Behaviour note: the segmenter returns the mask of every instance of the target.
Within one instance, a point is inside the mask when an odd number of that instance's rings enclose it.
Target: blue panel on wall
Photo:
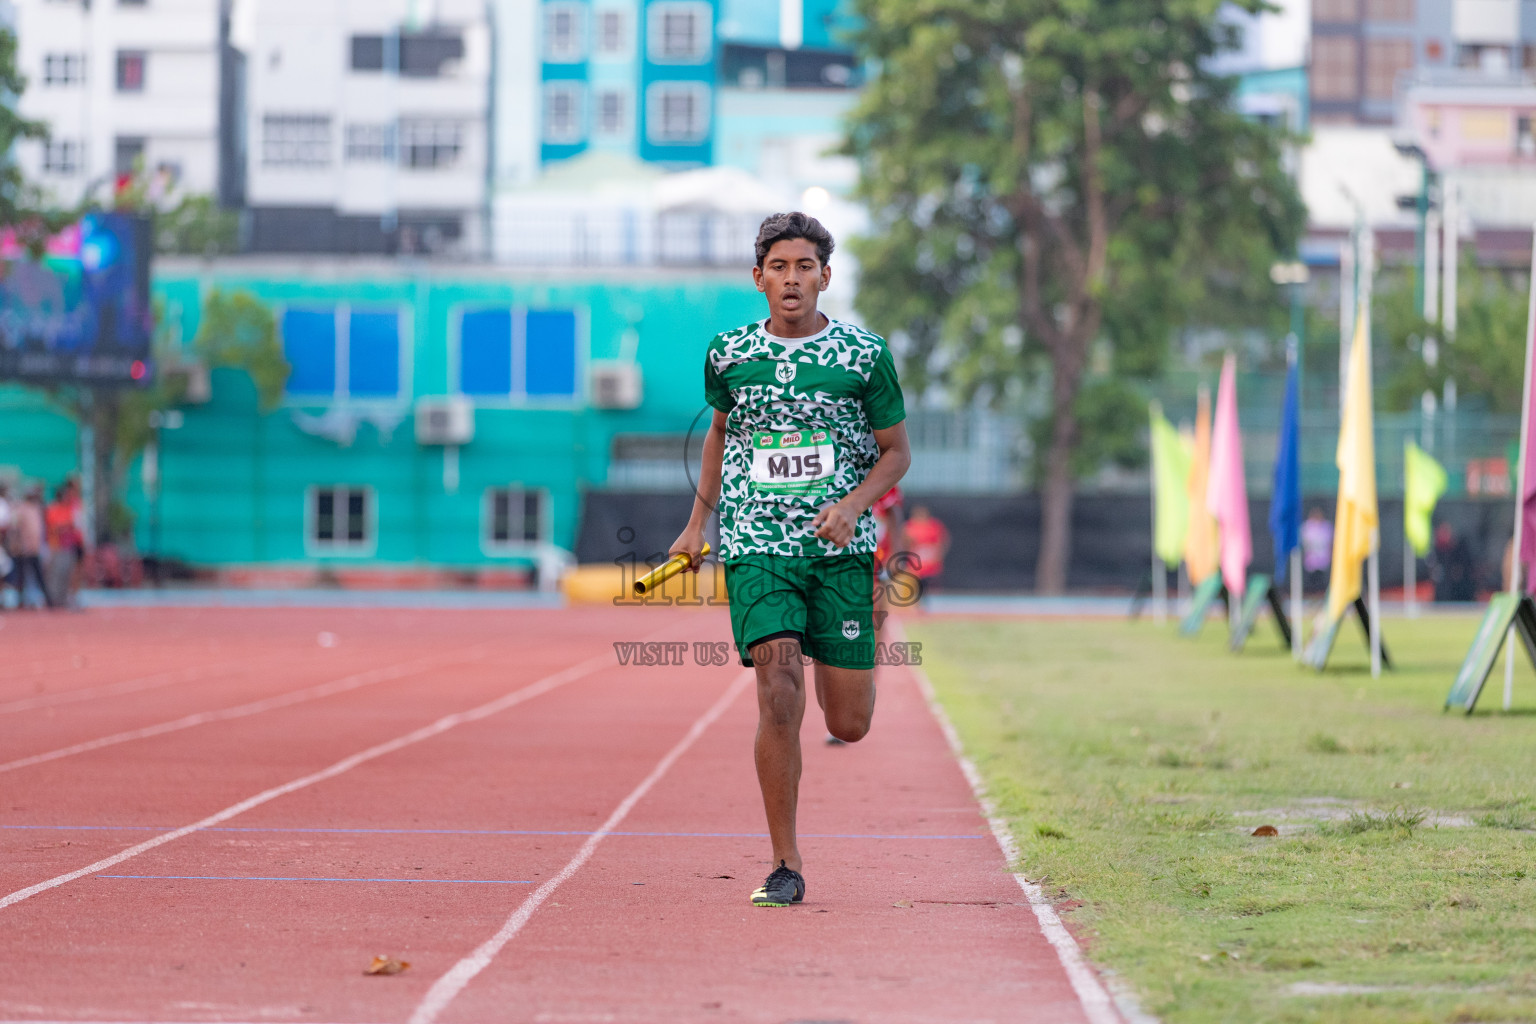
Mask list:
[[[459,390],[465,394],[507,396],[512,389],[512,318],[510,309],[498,308],[464,312],[461,318]]]
[[[292,394],[334,394],[336,385],[335,360],[335,311],[329,308],[289,309],[283,314],[282,327],[284,354],[292,369],[285,389]]]
[[[350,395],[366,397],[396,397],[400,390],[400,356],[399,315],[393,312],[355,312],[350,315],[348,342],[348,386]]]
[[[531,396],[574,396],[576,392],[576,314],[568,310],[530,311],[526,314],[525,352],[526,356],[525,392]]]

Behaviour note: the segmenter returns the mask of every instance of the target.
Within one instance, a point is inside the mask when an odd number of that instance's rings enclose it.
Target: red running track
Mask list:
[[[910,670],[883,668],[874,731],[861,744],[827,748],[815,709],[807,713],[801,819],[809,896],[801,907],[753,909],[746,899],[770,866],[751,754],[756,702],[739,667],[619,665],[613,640],[719,640],[729,635],[723,611],[600,608],[506,612],[339,609],[120,610],[69,616],[7,616],[0,638],[0,769],[0,809],[0,1020],[440,1022],[444,1021],[1080,1022],[1091,1019],[1002,854]],[[365,977],[361,969],[380,952],[412,963],[395,977]]]

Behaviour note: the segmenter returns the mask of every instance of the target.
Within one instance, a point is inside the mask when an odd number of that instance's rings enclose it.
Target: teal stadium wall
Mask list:
[[[186,407],[183,427],[162,434],[160,552],[202,566],[298,564],[323,560],[338,567],[388,565],[483,569],[510,561],[482,545],[482,506],[486,488],[510,484],[549,491],[552,542],[573,548],[583,492],[605,482],[615,433],[684,432],[703,407],[700,367],[712,334],[761,316],[762,301],[746,271],[704,272],[513,274],[491,269],[415,270],[380,263],[356,268],[334,265],[244,266],[238,263],[203,267],[162,266],[153,283],[173,336],[190,341],[197,333],[202,297],[213,287],[251,292],[277,312],[346,303],[372,311],[399,310],[402,345],[408,352],[397,398],[339,402],[291,393],[276,411],[261,414],[251,380],[241,370],[214,371],[211,402]],[[444,488],[444,450],[416,443],[412,411],[416,398],[452,394],[458,315],[467,310],[510,307],[575,312],[577,397],[570,400],[478,400],[474,440],[459,451],[459,487],[451,494]],[[0,466],[54,482],[75,468],[76,428],[34,392],[11,386],[0,390]],[[309,486],[366,485],[376,494],[377,545],[368,555],[312,554],[305,545],[305,501]],[[644,400],[635,410],[595,410],[584,399],[589,361],[618,357],[622,337],[632,329],[638,339],[635,356],[644,377]],[[348,409],[377,415],[382,425],[363,419],[349,445],[306,433],[295,421]],[[140,552],[154,551],[150,509],[136,464],[127,488]]]

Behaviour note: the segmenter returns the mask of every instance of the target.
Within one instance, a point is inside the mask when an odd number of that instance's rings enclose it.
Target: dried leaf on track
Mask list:
[[[363,973],[370,975],[391,975],[398,974],[409,968],[410,963],[384,955],[376,955]]]

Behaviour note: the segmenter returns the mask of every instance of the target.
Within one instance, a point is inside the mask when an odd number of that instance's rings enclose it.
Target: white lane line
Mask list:
[[[646,777],[614,810],[600,828],[589,837],[560,872],[545,882],[519,905],[498,931],[436,981],[409,1018],[409,1024],[431,1024],[448,1005],[495,957],[517,934],[555,890],[588,862],[603,839],[621,823],[634,807],[708,728],[715,722],[755,676],[754,670],[748,669],[737,676],[724,693],[690,728],[681,740],[663,757]]]
[[[481,656],[480,649],[490,646],[488,642],[464,648],[451,654],[431,656],[401,665],[374,669],[249,703],[219,710],[199,712],[166,722],[113,734],[0,764],[0,774],[119,744],[166,734],[210,723],[246,717],[416,674],[459,661],[471,660]]]
[[[8,714],[107,696],[134,693],[182,682],[189,682],[233,672],[247,663],[228,662],[177,671],[168,671],[128,680],[47,694],[0,703],[0,714]]]
[[[1054,949],[1088,1019],[1093,1024],[1123,1024],[1112,999],[1083,955],[1081,949],[1039,886],[1011,867],[1020,861],[1020,851],[1006,821],[999,815],[977,767],[965,753],[958,734],[946,712],[939,703],[930,681],[919,666],[911,665],[910,669],[931,713],[941,729],[1006,859],[1010,872],[1028,899],[1044,936]],[[899,638],[905,640],[904,630],[896,629]]]
[[[480,720],[552,690],[564,684],[612,663],[612,652],[594,657],[472,709],[443,717],[428,725],[345,758],[325,768],[264,791],[190,824],[164,833],[91,864],[0,897],[0,910],[43,892],[83,877],[98,873],[158,847],[228,820],[278,798],[343,774],[358,766],[441,734],[460,725]]]

